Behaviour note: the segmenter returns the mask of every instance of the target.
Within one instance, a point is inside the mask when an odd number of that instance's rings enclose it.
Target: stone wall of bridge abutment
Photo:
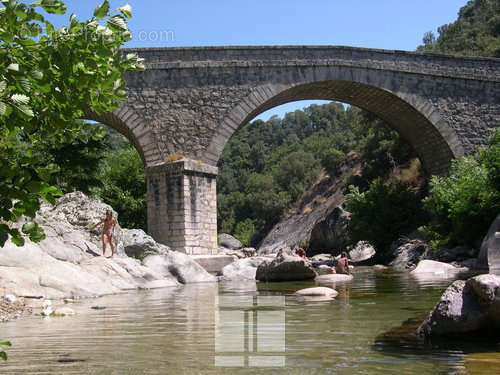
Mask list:
[[[445,174],[452,159],[475,151],[478,146],[485,144],[492,129],[500,124],[500,59],[468,58],[342,47],[215,47],[148,49],[134,50],[146,59],[147,71],[127,74],[129,98],[114,114],[124,133],[129,132],[148,169],[148,231],[158,240],[176,249],[192,253],[210,253],[216,250],[216,209],[215,168],[224,147],[232,135],[261,112],[287,102],[306,99],[337,100],[363,108],[382,118],[412,144],[427,170],[433,174]],[[175,153],[187,158],[184,162],[166,164]]]
[[[156,240],[169,246],[174,250],[196,255],[217,253],[217,221],[216,198],[216,182],[217,168],[197,161],[183,159],[175,162],[161,164],[147,169],[148,207],[148,231]]]

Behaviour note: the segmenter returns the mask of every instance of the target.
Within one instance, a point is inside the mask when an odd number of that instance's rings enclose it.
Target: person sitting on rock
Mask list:
[[[117,224],[117,222],[113,217],[111,210],[107,210],[106,215],[99,223],[95,224],[89,228],[91,230],[100,224],[104,224],[103,228],[102,239],[103,256],[105,255],[107,242],[109,243],[111,248],[112,253],[111,257],[113,258],[115,256],[115,252],[114,235],[113,236],[114,229]]]
[[[349,266],[348,261],[347,253],[342,251],[341,256],[338,260],[336,265],[335,268],[336,273],[341,274],[350,274]]]
[[[306,253],[304,249],[302,248],[297,248],[295,251],[295,252],[298,256],[302,258],[306,258]]]

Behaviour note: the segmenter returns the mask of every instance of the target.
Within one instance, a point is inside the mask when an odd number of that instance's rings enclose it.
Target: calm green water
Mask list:
[[[380,336],[405,321],[431,309],[450,280],[422,281],[407,276],[375,273],[368,269],[357,269],[354,281],[334,286],[341,294],[333,301],[301,300],[291,295],[295,290],[315,285],[311,282],[196,285],[110,296],[71,305],[79,315],[65,318],[44,318],[36,316],[0,325],[0,337],[10,339],[13,344],[8,361],[0,364],[0,374],[382,374],[495,374],[500,370],[500,348],[497,344],[475,343],[466,347],[421,344],[387,341]],[[92,305],[108,306],[105,310],[91,310]]]

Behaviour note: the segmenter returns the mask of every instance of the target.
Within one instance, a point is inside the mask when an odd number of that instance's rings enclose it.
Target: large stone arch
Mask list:
[[[156,165],[162,162],[161,157],[156,146],[156,143],[149,127],[143,122],[137,113],[123,104],[119,109],[101,114],[90,112],[85,115],[86,119],[96,121],[111,127],[119,132],[127,138],[135,147],[144,163],[146,168]]]
[[[392,90],[372,84],[365,83],[372,81],[368,74],[364,74],[364,80],[327,80],[289,84],[265,84],[256,88],[228,113],[218,131],[207,150],[207,159],[210,164],[217,163],[224,147],[234,132],[264,111],[289,102],[300,100],[332,100],[347,103],[364,109],[376,115],[385,121],[409,141],[416,151],[427,171],[432,174],[446,174],[452,159],[464,155],[464,151],[454,130],[445,122],[437,109],[429,102],[415,95],[402,91]]]
[[[152,48],[127,50],[138,53],[145,59],[147,68],[145,72],[131,72],[125,76],[129,97],[124,106],[112,114],[118,118],[97,119],[127,132],[144,157],[147,168],[148,204],[148,231],[156,239],[178,250],[193,254],[213,254],[217,252],[216,189],[217,162],[227,142],[234,132],[261,112],[278,105],[301,99],[322,99],[342,101],[368,110],[386,121],[412,144],[430,174],[446,174],[452,158],[474,153],[478,147],[485,144],[493,128],[497,127],[500,119],[500,59],[417,54],[412,52],[366,49],[338,46],[240,46],[224,47]]]

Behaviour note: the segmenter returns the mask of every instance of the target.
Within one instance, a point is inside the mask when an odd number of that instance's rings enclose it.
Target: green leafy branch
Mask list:
[[[8,341],[4,341],[6,342],[0,342],[0,359],[5,360],[7,360],[8,357],[6,352],[5,351],[5,347],[11,347],[11,343]]]
[[[62,193],[57,187],[51,185],[52,175],[60,171],[57,165],[45,165],[38,151],[39,145],[50,142],[55,146],[64,144],[82,136],[82,122],[77,120],[83,118],[90,112],[99,114],[117,109],[120,101],[127,99],[126,84],[122,77],[124,72],[144,70],[143,60],[135,54],[123,54],[119,48],[132,37],[125,20],[132,15],[130,4],[119,8],[116,14],[111,14],[108,0],[95,8],[92,19],[80,22],[74,14],[70,15],[68,25],[57,29],[37,11],[39,7],[51,14],[65,14],[66,6],[62,0],[40,0],[27,4],[14,0],[0,0],[0,65],[0,246],[4,245],[9,236],[16,245],[23,246],[25,235],[33,241],[41,241],[44,237],[43,230],[33,221],[28,221],[20,228],[14,224],[22,217],[34,218],[42,200],[53,204]]]

